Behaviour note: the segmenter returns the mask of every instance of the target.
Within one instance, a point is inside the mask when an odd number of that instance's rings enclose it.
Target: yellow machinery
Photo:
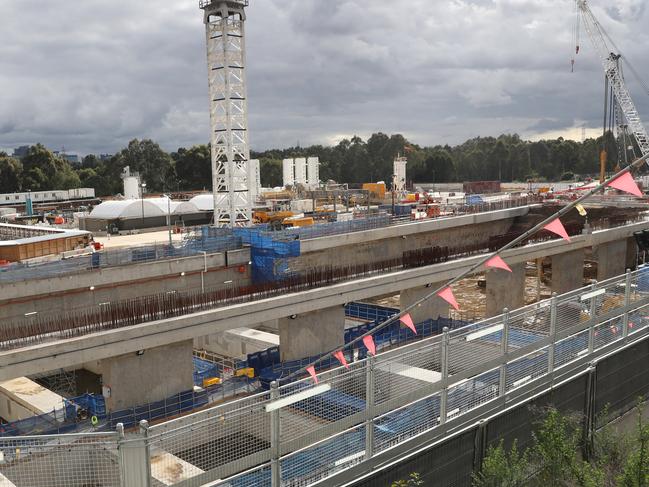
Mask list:
[[[386,193],[386,187],[385,183],[363,183],[362,189],[369,192],[371,198],[373,199],[384,200]]]
[[[254,377],[254,368],[245,368],[237,370],[236,369],[235,376],[238,377],[243,377],[245,376],[251,379],[255,378]]]
[[[314,217],[304,217],[302,218],[290,218],[282,220],[282,225],[285,227],[303,227],[310,226],[314,225]]]
[[[294,216],[294,213],[290,211],[278,211],[274,212],[258,211],[253,212],[253,222],[258,223],[271,223],[279,221],[280,222],[287,218]]]
[[[213,377],[215,378],[207,378],[203,380],[202,387],[205,388],[215,385],[219,384],[221,383],[221,379],[217,377]]]

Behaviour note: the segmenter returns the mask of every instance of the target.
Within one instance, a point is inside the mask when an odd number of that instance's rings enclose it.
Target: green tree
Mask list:
[[[642,409],[638,406],[638,417],[636,434],[634,447],[628,456],[622,472],[618,479],[618,483],[619,487],[645,487],[649,486],[649,426],[643,422]]]
[[[179,184],[182,189],[189,190],[212,189],[212,183],[211,160],[210,146],[206,145],[199,145],[186,149],[179,149],[178,152],[172,155],[175,161],[175,169]]]
[[[445,183],[455,180],[455,169],[451,155],[445,149],[436,149],[429,153],[429,154],[425,161],[425,174],[424,178],[426,182]]]
[[[267,187],[280,187],[283,183],[283,175],[282,160],[267,158],[260,158],[260,173],[262,186]]]
[[[0,193],[11,193],[21,191],[21,181],[23,169],[22,163],[18,160],[8,156],[5,152],[0,152]]]
[[[176,188],[177,184],[171,156],[159,147],[159,145],[151,140],[147,139],[141,140],[135,139],[130,141],[127,147],[111,158],[111,179],[117,182],[119,187],[119,176],[124,167],[129,166],[131,171],[140,173],[142,179],[147,185],[147,192],[160,192]]]
[[[530,478],[531,468],[528,458],[528,452],[526,451],[521,454],[518,449],[517,441],[514,442],[510,451],[506,451],[501,440],[497,447],[490,446],[479,472],[473,475],[473,487],[521,487],[526,486]]]
[[[87,155],[82,159],[81,166],[82,169],[95,169],[99,166],[101,162],[95,155],[91,154]]]

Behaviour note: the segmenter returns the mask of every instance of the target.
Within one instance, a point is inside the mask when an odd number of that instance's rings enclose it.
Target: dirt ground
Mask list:
[[[462,319],[477,320],[485,318],[486,306],[486,290],[484,286],[480,286],[480,282],[484,282],[485,277],[483,273],[471,277],[465,278],[452,286],[453,292],[460,306],[461,311],[458,313],[454,311],[451,316],[455,318]],[[550,287],[551,277],[548,272],[547,265],[545,268],[544,278],[539,282],[537,275],[536,263],[527,263],[526,271],[525,304],[536,303],[540,296],[541,300],[551,297],[551,291]],[[381,305],[395,308],[399,308],[399,295],[392,296],[373,299],[368,301]]]

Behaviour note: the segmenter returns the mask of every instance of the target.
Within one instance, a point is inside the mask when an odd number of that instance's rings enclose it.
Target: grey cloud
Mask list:
[[[456,143],[475,135],[496,135],[504,130],[531,135],[545,130],[566,129],[579,122],[595,128],[601,123],[602,71],[588,40],[584,39],[574,75],[570,73],[572,10],[566,0],[371,0],[253,0],[248,10],[247,28],[250,135],[253,148],[283,147],[297,143],[325,143],[356,133],[368,136],[372,131],[402,132],[419,144]],[[73,3],[63,0],[51,0],[46,7],[17,0],[0,2],[0,18],[5,19],[0,47],[0,147],[9,147],[37,141],[82,152],[115,152],[134,137],[152,137],[169,150],[210,139],[203,20],[194,0],[172,2],[112,0]],[[637,63],[645,59],[649,38],[643,27],[646,14],[643,0],[618,0],[611,9],[605,0],[592,0],[593,9],[626,56]],[[649,101],[635,82],[628,80],[643,117],[649,122]],[[635,64],[644,79],[649,80],[649,66]]]

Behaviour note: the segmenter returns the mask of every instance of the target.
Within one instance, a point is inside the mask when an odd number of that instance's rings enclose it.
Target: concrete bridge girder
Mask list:
[[[252,327],[264,322],[342,305],[347,302],[364,300],[376,295],[396,294],[405,289],[418,288],[434,282],[444,282],[469,268],[482,257],[474,256],[455,261],[379,275],[297,293],[292,293],[252,302],[237,304],[194,314],[96,333],[67,340],[48,342],[20,349],[0,352],[0,380],[54,370],[114,356],[162,346],[224,331],[233,328]],[[627,240],[636,231],[647,227],[645,222],[573,237],[571,243],[555,240],[509,250],[503,256],[510,266],[539,258],[573,251],[618,240]]]

